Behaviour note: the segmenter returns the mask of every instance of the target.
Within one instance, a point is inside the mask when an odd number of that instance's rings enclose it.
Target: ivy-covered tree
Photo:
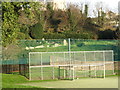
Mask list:
[[[7,46],[9,44],[13,43],[15,40],[17,36],[17,32],[18,32],[20,28],[19,27],[18,20],[17,22],[18,18],[18,12],[16,12],[20,9],[15,7],[16,6],[18,6],[13,3],[15,2],[11,3],[13,2],[3,2],[2,5],[2,9],[3,13],[1,14],[3,14],[2,21],[3,19],[2,32],[2,40],[3,46]]]
[[[2,30],[3,28],[2,33],[2,42],[4,46],[6,46],[13,43],[16,39],[20,39],[20,37],[25,36],[26,32],[28,33],[30,32],[29,27],[32,26],[33,26],[39,22],[42,26],[43,27],[44,23],[44,17],[43,13],[44,15],[43,10],[44,12],[43,8],[44,10],[43,5],[39,2],[3,2],[2,5],[3,16],[2,19],[3,21]],[[38,31],[42,32],[40,31],[42,30],[43,32],[43,28]],[[25,30],[24,32],[22,29],[24,28],[27,28],[23,30]],[[24,19],[23,16],[23,15],[25,15]],[[21,29],[23,31],[21,33]]]

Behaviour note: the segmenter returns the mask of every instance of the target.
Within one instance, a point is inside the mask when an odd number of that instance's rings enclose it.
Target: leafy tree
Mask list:
[[[2,8],[3,14],[2,12],[3,16],[2,14],[3,18],[2,16],[3,23],[2,28],[3,29],[2,32],[2,42],[4,46],[6,46],[13,43],[13,41],[14,43],[17,38],[18,40],[19,35],[18,37],[18,33],[20,30],[21,26],[19,22],[19,17],[22,9],[24,8],[24,12],[27,14],[30,14],[30,8],[29,10],[28,6],[30,2],[2,2]]]
[[[44,23],[44,5],[43,5],[39,2],[30,2],[29,4],[31,8],[30,13],[29,15],[28,13],[29,17],[34,17],[35,16],[38,22],[41,23],[42,27]]]
[[[41,3],[39,2],[28,2],[26,3],[22,3],[22,8],[24,9],[21,9],[19,18],[19,22],[21,25],[21,30],[20,31],[25,34],[25,39],[30,39],[31,30],[30,26],[31,27],[37,26],[35,25],[39,22],[42,26],[44,23],[42,15],[43,17],[42,12],[42,8],[43,10],[42,6],[43,7]],[[40,31],[44,29],[42,29],[41,28],[39,32],[42,32]],[[35,31],[35,28],[34,31],[36,32],[38,32],[38,30]],[[33,33],[33,30],[32,31]]]
[[[2,17],[3,22],[2,29],[2,40],[3,46],[7,46],[9,44],[13,43],[15,40],[17,36],[17,32],[18,32],[20,28],[19,29],[19,25],[17,21],[18,19],[18,14],[17,10],[19,10],[19,8],[14,7],[18,5],[15,5],[14,1],[13,3],[11,2],[3,2],[2,5],[3,14],[2,12],[3,16],[3,19]]]
[[[30,28],[30,34],[32,38],[37,39],[41,39],[42,37],[45,26],[46,22],[45,23],[44,9],[44,5],[43,5],[39,2],[32,2],[29,4],[31,8],[31,11],[29,12],[33,13],[31,15],[32,18],[32,15],[36,17],[37,23],[36,24],[31,27],[33,28]]]

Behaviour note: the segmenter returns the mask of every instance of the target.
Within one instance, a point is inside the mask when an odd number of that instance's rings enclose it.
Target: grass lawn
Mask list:
[[[41,87],[26,85],[27,86],[23,85],[19,85],[22,83],[29,83],[32,82],[30,83],[37,82],[45,82],[43,81],[38,80],[40,81],[27,81],[29,80],[24,77],[24,76],[12,74],[2,74],[2,88],[41,88]],[[47,88],[43,89],[41,90],[47,90],[45,89]],[[54,89],[49,89],[52,90]]]
[[[113,46],[108,44],[109,45],[97,45],[87,44],[89,45],[85,45],[78,47],[80,46],[75,45],[71,45],[71,51],[89,51],[102,50],[109,50],[113,49]],[[58,51],[56,52],[68,51],[68,46],[61,46],[57,47],[51,47],[43,48],[39,48],[31,50],[31,51],[36,52],[54,52]]]
[[[7,74],[2,74],[2,88],[34,88],[34,86],[28,86],[16,85],[20,83],[30,82],[24,77],[19,75]]]
[[[71,41],[71,51],[87,51],[102,50],[109,50],[113,49],[113,46],[116,46],[117,42],[118,41],[114,41],[112,40],[113,41],[109,40],[111,41],[107,40],[108,41],[102,40],[96,40],[98,41],[94,40],[84,40],[86,41],[82,40],[73,40],[75,41]],[[63,45],[63,41],[61,41],[62,44],[59,44],[62,46],[56,47],[49,47],[39,48],[33,49],[30,51],[37,52],[37,51],[40,52],[57,52],[55,51],[59,52],[64,51],[68,51],[68,46],[63,46]],[[29,42],[30,46],[31,45],[34,43]],[[53,41],[51,42],[55,42],[58,43],[56,41],[58,40]],[[28,45],[23,46],[25,47]],[[34,46],[36,45],[32,45]],[[84,45],[81,45],[82,44]]]

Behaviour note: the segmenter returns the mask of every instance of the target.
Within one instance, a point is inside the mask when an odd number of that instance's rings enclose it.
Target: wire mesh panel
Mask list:
[[[42,80],[59,79],[73,79],[83,77],[106,77],[104,76],[114,74],[114,64],[113,51],[111,50],[107,51],[81,51],[57,52],[30,52],[29,55],[29,76],[30,80]]]
[[[52,78],[57,79],[59,76],[59,69],[60,69],[60,73],[61,79],[67,78],[71,76],[69,75],[76,77],[76,78],[83,77],[103,77],[105,72],[105,75],[112,75],[114,72],[114,66],[115,68],[115,72],[117,75],[118,66],[118,62],[120,59],[120,50],[118,44],[119,46],[119,40],[90,40],[72,39],[44,39],[40,40],[18,40],[16,44],[12,44],[2,48],[2,73],[6,73],[19,74],[24,76],[28,78],[30,78],[30,74],[32,80],[37,79],[43,80],[46,79],[44,75],[49,73],[45,73],[51,71],[50,78],[52,75]],[[114,57],[113,57],[111,49],[112,50],[114,51]],[[28,60],[28,56],[29,52],[33,52],[29,54],[31,55],[30,56]],[[50,67],[51,66],[50,70],[44,68]],[[111,62],[115,61],[115,65]],[[71,52],[64,52],[66,51],[70,50],[69,51]],[[54,52],[52,53],[47,53],[48,52]],[[45,53],[41,53],[41,52],[45,52]],[[59,68],[59,65],[60,66],[62,67]],[[35,53],[37,52],[39,52],[39,53]],[[105,61],[105,62],[103,61],[104,59]],[[105,69],[105,70],[102,69],[106,68]],[[62,77],[65,76],[67,76],[66,77]],[[103,51],[98,51],[101,50]],[[105,63],[105,67],[104,65]]]

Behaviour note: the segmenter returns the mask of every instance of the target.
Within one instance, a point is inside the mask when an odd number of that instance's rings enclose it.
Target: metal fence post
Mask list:
[[[31,72],[30,61],[30,52],[29,54],[29,80],[31,80]]]
[[[68,38],[68,51],[70,51],[70,38]]]
[[[105,51],[103,51],[103,56],[104,64],[103,68],[104,66],[104,80],[106,75],[105,66],[105,59],[106,61],[105,56]]]

